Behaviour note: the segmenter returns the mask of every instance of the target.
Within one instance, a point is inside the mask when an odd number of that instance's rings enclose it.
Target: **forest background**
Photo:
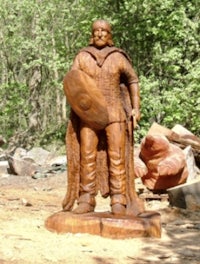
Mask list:
[[[131,58],[135,69],[140,79],[141,95],[141,111],[142,115],[135,139],[138,143],[146,133],[154,121],[171,129],[177,123],[182,125],[195,134],[200,137],[200,0],[103,0],[99,1],[91,0],[0,0],[0,134],[7,139],[9,147],[13,144],[28,148],[35,146],[44,146],[52,143],[63,144],[64,140],[69,110],[63,91],[62,81],[65,74],[70,68],[75,55],[80,48],[87,46],[90,37],[92,21],[99,18],[107,19],[113,26],[113,38],[116,46],[125,50]]]

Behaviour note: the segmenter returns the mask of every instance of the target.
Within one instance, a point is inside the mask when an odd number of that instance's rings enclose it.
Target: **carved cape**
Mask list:
[[[80,121],[78,116],[77,116],[72,109],[70,115],[66,135],[66,145],[68,168],[68,172],[67,179],[68,183],[67,188],[67,192],[62,204],[63,206],[63,210],[68,211],[72,210],[75,202],[79,196],[80,172],[80,145],[79,130]],[[126,214],[131,215],[136,215],[143,211],[143,206],[137,195],[135,190],[134,179],[133,149],[133,123],[132,119],[129,115],[132,109],[128,88],[127,89],[128,84],[123,83],[120,85],[123,104],[124,110],[126,114],[127,119],[126,124],[126,145],[125,149],[126,165],[126,190],[127,210]],[[96,194],[99,190],[102,196],[102,197],[106,198],[109,194],[109,177],[107,157],[106,148],[107,150],[106,142],[106,138],[103,129],[100,135],[98,149],[96,168]],[[81,50],[80,52],[88,52],[96,61],[98,66],[101,67],[106,59],[111,53],[116,52],[121,52],[130,62],[130,60],[124,51],[115,47],[108,47],[104,48],[104,52],[99,55],[94,47],[90,46]]]

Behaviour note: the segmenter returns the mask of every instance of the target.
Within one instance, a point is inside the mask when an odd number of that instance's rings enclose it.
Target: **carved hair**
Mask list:
[[[107,42],[108,46],[114,46],[114,43],[112,39],[111,27],[110,23],[105,20],[95,20],[92,25],[92,35],[89,41],[89,45],[91,46],[94,45],[94,38],[93,40],[94,34],[93,36],[94,32],[94,31],[96,27],[101,25],[108,33],[109,35],[108,41]]]

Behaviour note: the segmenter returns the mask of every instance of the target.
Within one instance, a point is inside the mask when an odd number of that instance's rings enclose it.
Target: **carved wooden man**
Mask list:
[[[126,215],[124,214],[137,215],[143,211],[143,207],[138,198],[134,188],[133,151],[133,126],[131,117],[134,109],[135,120],[139,120],[140,116],[139,103],[140,105],[138,78],[130,62],[130,60],[124,51],[115,47],[113,43],[110,24],[104,20],[96,20],[92,26],[92,36],[88,47],[82,49],[76,56],[71,71],[64,77],[64,85],[65,93],[72,109],[66,137],[68,165],[68,188],[67,193],[63,202],[63,209],[67,211],[73,209],[74,213],[81,214],[94,211],[96,203],[95,197],[99,189],[103,197],[110,195],[111,201],[111,209],[113,214]],[[77,200],[78,205],[74,210],[73,207],[75,200]]]

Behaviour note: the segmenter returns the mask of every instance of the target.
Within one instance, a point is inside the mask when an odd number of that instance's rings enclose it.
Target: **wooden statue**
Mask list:
[[[59,232],[85,232],[113,238],[122,238],[140,236],[160,236],[160,216],[156,213],[144,213],[144,207],[135,190],[134,181],[133,150],[133,113],[135,121],[140,121],[140,102],[138,78],[126,53],[121,49],[114,47],[110,24],[104,20],[97,20],[92,25],[92,34],[89,46],[80,50],[75,59],[71,69],[64,78],[64,90],[68,101],[71,106],[71,112],[66,135],[66,141],[68,168],[68,181],[67,192],[63,202],[63,211],[54,215],[47,219],[46,226],[49,230],[55,230]],[[103,198],[110,196],[111,206],[111,212],[99,213],[95,211],[96,201],[95,197],[99,190]]]
[[[64,89],[68,100],[72,108],[72,112],[66,137],[67,146],[68,168],[68,191],[63,203],[64,210],[71,210],[77,198],[78,206],[72,211],[77,214],[81,214],[94,211],[95,207],[95,197],[99,188],[103,197],[111,196],[111,208],[113,214],[132,214],[136,215],[142,212],[143,208],[138,199],[134,187],[134,176],[132,156],[133,148],[133,135],[132,114],[134,109],[134,118],[138,121],[140,118],[140,112],[139,107],[140,103],[138,78],[131,64],[130,60],[124,51],[115,47],[112,40],[111,27],[109,23],[103,20],[96,20],[92,26],[92,35],[89,46],[80,50],[74,61],[71,71],[64,77]],[[121,91],[126,88],[128,91]]]
[[[185,156],[184,152],[177,146],[170,143],[165,136],[159,135],[148,135],[141,141],[141,149],[139,155],[140,161],[136,157],[135,168],[136,176],[141,177],[143,184],[151,190],[162,191],[175,186],[185,183],[188,175],[188,173]]]

